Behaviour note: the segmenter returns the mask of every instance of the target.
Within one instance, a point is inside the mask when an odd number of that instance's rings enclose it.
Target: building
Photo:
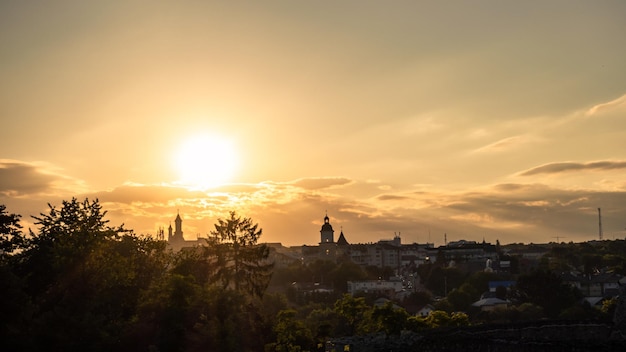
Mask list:
[[[340,258],[348,255],[350,246],[342,230],[337,241],[334,240],[334,230],[327,213],[323,219],[323,223],[320,230],[320,240],[317,246],[310,246],[304,245],[300,247],[301,259],[303,263],[309,263],[318,260],[323,260],[335,262]]]
[[[392,268],[399,273],[405,268],[415,268],[428,260],[429,253],[428,249],[432,248],[432,244],[402,244],[400,234],[398,233],[394,235],[393,239],[381,240],[375,243],[368,243],[350,244],[347,240],[342,228],[338,240],[334,241],[334,230],[327,213],[324,218],[320,231],[320,241],[318,246],[309,246],[305,245],[301,246],[301,255],[303,263],[309,263],[316,260],[326,260],[336,262],[341,259],[345,260],[349,260],[363,267],[372,266],[382,268],[386,267]]]
[[[478,307],[482,311],[491,311],[495,310],[499,308],[504,308],[508,307],[511,303],[511,302],[497,298],[484,298],[480,300],[473,303],[472,304],[473,307]]]
[[[393,297],[397,293],[402,292],[404,288],[402,281],[398,280],[368,280],[366,281],[348,281],[347,284],[348,293],[352,295],[359,293],[374,293],[384,295],[388,297]]]
[[[337,245],[334,241],[334,230],[331,224],[327,213],[324,218],[324,222],[321,228],[320,232],[319,255],[322,260],[336,261],[337,251]]]
[[[417,311],[415,315],[423,318],[427,317],[431,312],[436,310],[436,309],[433,305],[429,304],[426,304],[426,305],[422,307]]]
[[[489,271],[485,269],[492,269],[491,264],[497,261],[498,257],[496,246],[484,241],[480,243],[473,241],[460,240],[462,241],[450,242],[448,245],[435,248],[431,247],[426,249],[428,250],[430,261],[441,262],[449,266],[453,266],[464,272],[468,272]]]
[[[178,212],[174,221],[175,225],[174,230],[170,223],[168,230],[167,243],[175,252],[184,248],[191,248],[201,244],[202,240],[201,239],[191,240],[186,240],[183,235],[182,224],[182,219]]]

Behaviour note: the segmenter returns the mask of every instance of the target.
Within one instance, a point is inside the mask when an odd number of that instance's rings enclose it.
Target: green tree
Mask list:
[[[372,319],[377,331],[382,331],[388,335],[400,335],[401,331],[406,327],[409,314],[403,309],[394,307],[393,303],[389,301],[384,305],[380,307],[375,307],[372,312]]]
[[[563,282],[559,276],[549,271],[539,269],[527,275],[522,275],[518,278],[517,283],[511,294],[519,303],[532,303],[541,307],[549,318],[556,318],[561,312],[577,303],[581,296],[579,291]]]
[[[539,320],[545,317],[545,315],[542,307],[531,303],[523,303],[515,308],[519,313],[519,319],[522,321],[532,321]]]
[[[311,311],[307,316],[306,323],[310,330],[315,335],[314,337],[317,343],[324,343],[330,335],[331,337],[338,324],[338,314],[333,310],[327,307],[323,308],[318,308]]]
[[[456,268],[445,268],[434,266],[426,282],[426,287],[439,296],[445,296],[455,288],[457,288],[463,283],[466,278],[466,274]]]
[[[127,339],[133,341],[140,347],[145,348],[149,346],[155,346],[158,350],[177,351],[183,351],[188,348],[187,339],[189,332],[200,320],[202,309],[201,305],[204,301],[202,286],[198,285],[193,276],[189,275],[185,276],[174,273],[154,284],[150,291],[140,303],[138,308],[137,321]]]
[[[342,332],[346,335],[351,336],[357,334],[361,334],[365,332],[365,327],[369,326],[371,322],[367,319],[372,308],[366,304],[364,297],[354,297],[349,294],[344,294],[343,297],[335,302],[334,309],[340,318],[340,321],[345,327]]]
[[[429,292],[425,291],[418,291],[410,294],[403,300],[402,304],[409,313],[414,314],[420,309],[426,305],[432,302],[432,296]]]
[[[218,219],[215,230],[211,232],[212,237],[207,240],[207,246],[203,248],[207,251],[207,257],[210,261],[210,276],[215,283],[220,283],[223,288],[231,288],[236,291],[258,296],[262,296],[270,281],[273,263],[268,262],[269,248],[264,244],[257,243],[263,231],[258,228],[258,224],[254,224],[250,218],[241,218],[232,210],[228,219]]]
[[[605,300],[602,303],[601,311],[608,319],[612,319],[615,313],[615,311],[617,307],[618,298],[617,297],[613,297],[613,298]]]
[[[437,310],[430,312],[430,314],[426,317],[426,321],[429,327],[434,328],[449,326],[451,322],[451,320],[450,316],[447,312],[439,310]]]
[[[50,285],[61,283],[62,276],[72,274],[73,278],[67,277],[68,280],[75,279],[83,273],[88,256],[92,254],[93,250],[106,241],[119,239],[120,234],[128,232],[122,226],[114,227],[107,226],[108,220],[103,219],[106,214],[97,200],[90,202],[87,198],[80,203],[75,197],[70,201],[63,201],[60,209],[49,204],[49,213],[33,217],[38,228],[37,232],[30,231],[30,235],[24,244],[19,256],[22,262],[20,274],[28,278],[28,286],[31,294],[35,295],[48,290]]]
[[[106,215],[107,211],[103,211],[98,199],[90,202],[88,199],[80,202],[75,198],[69,201],[62,201],[62,207],[58,209],[50,204],[48,204],[49,210],[48,214],[41,213],[39,217],[32,216],[36,220],[35,224],[39,226],[39,230],[38,237],[66,235],[81,234],[90,233],[94,238],[105,237],[109,237],[118,233],[127,232],[122,225],[115,227],[111,227],[106,224],[110,221],[103,219]]]
[[[426,321],[427,317],[415,316],[409,316],[407,320],[407,329],[415,332],[429,328],[428,322]]]
[[[332,281],[330,276],[330,272],[334,270],[337,266],[337,264],[329,260],[325,260],[317,259],[308,265],[308,270],[309,268],[311,274],[311,278],[304,278],[300,281],[310,281],[323,284],[328,284]]]
[[[276,342],[265,345],[265,350],[269,352],[299,352],[305,350],[313,344],[313,341],[311,332],[302,321],[296,318],[297,311],[290,309],[278,312],[277,321],[274,327],[274,331],[276,334]]]
[[[347,281],[358,281],[367,279],[367,275],[365,272],[358,264],[351,262],[342,262],[336,266],[332,270],[329,274],[331,278],[333,285],[334,289],[343,293],[347,292]]]
[[[469,317],[466,313],[462,312],[453,312],[450,316],[450,320],[449,325],[454,327],[469,326],[470,324]]]
[[[466,290],[468,292],[473,292],[474,298],[479,298],[481,294],[489,290],[489,282],[502,280],[502,278],[499,274],[488,272],[480,271],[473,274],[466,279],[465,283],[471,287],[474,291]]]
[[[454,309],[453,305],[449,302],[447,298],[445,298],[435,302],[434,306],[436,310],[450,313],[454,311]]]
[[[448,302],[452,305],[454,311],[463,311],[467,310],[470,305],[476,300],[471,293],[468,293],[466,289],[467,284],[463,284],[460,289],[454,289],[450,292],[446,298]]]

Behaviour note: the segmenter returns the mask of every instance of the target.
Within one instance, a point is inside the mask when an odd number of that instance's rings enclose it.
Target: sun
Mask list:
[[[216,187],[232,181],[238,166],[238,162],[236,150],[234,144],[229,140],[222,137],[211,135],[196,135],[185,140],[180,146],[174,158],[174,166],[179,176],[179,182],[185,186],[195,189],[207,189]]]

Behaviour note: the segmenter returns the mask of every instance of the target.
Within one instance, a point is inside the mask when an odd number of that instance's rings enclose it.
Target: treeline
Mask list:
[[[34,217],[37,230],[22,231],[19,215],[9,213],[4,205],[0,205],[0,330],[3,350],[12,351],[62,350],[67,351],[309,351],[322,350],[328,337],[375,333],[399,334],[401,330],[468,324],[466,315],[441,313],[425,318],[410,317],[406,310],[388,303],[378,308],[368,304],[364,297],[340,296],[330,304],[315,303],[295,304],[284,294],[266,292],[274,267],[268,260],[269,248],[257,242],[263,231],[248,218],[242,218],[232,211],[227,219],[219,219],[205,246],[178,252],[169,251],[165,242],[135,234],[122,226],[110,226],[98,201],[65,200],[60,208],[49,206],[49,213]],[[340,277],[351,277],[355,267],[347,264],[333,270]]]
[[[3,350],[17,351],[63,350],[73,351],[323,351],[325,342],[336,337],[373,334],[400,335],[402,331],[423,332],[426,328],[457,327],[487,323],[530,321],[542,319],[610,319],[615,302],[609,302],[600,310],[581,303],[580,293],[562,281],[553,271],[554,259],[541,264],[539,269],[519,276],[482,272],[470,274],[448,266],[442,261],[405,269],[405,274],[419,279],[424,290],[375,306],[376,295],[345,295],[347,280],[387,279],[395,272],[389,268],[361,267],[346,259],[335,263],[320,261],[275,269],[269,259],[269,248],[258,241],[263,231],[251,220],[231,212],[226,219],[219,219],[205,246],[173,253],[164,242],[134,233],[123,226],[111,226],[99,201],[64,201],[60,208],[50,206],[48,213],[35,217],[36,230],[22,231],[19,215],[9,213],[4,205],[0,205],[0,332]],[[511,305],[487,313],[471,305],[488,289],[488,281],[511,280],[518,282],[512,289],[498,288],[495,296],[511,301]],[[316,282],[335,288],[328,292],[313,292],[296,288],[295,282]],[[616,270],[623,266],[610,253],[598,252],[603,261],[612,261]],[[425,317],[415,316],[416,311],[427,304],[433,305],[435,310]],[[556,251],[560,258],[571,258],[569,248],[566,254]],[[576,262],[586,268],[594,260]]]
[[[36,231],[22,232],[19,215],[8,213],[5,206],[0,205],[0,335],[2,339],[2,351],[36,351],[47,350],[80,351],[256,351],[274,340],[275,315],[286,306],[266,304],[261,298],[269,281],[272,265],[266,261],[269,249],[256,243],[262,231],[249,219],[240,217],[233,212],[228,219],[220,219],[207,245],[198,250],[173,253],[166,248],[166,243],[135,234],[121,226],[110,226],[98,201],[64,201],[60,208],[50,206],[49,213],[35,217]]]

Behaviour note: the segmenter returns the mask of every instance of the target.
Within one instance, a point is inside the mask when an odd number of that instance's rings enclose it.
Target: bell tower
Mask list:
[[[324,223],[321,228],[320,233],[320,241],[319,248],[320,250],[319,255],[320,259],[325,260],[331,261],[335,262],[337,253],[337,245],[334,241],[334,231],[329,221],[328,214],[324,218]]]
[[[329,217],[326,215],[324,218],[324,223],[321,228],[320,233],[321,234],[320,239],[321,237],[320,243],[334,243],[334,231],[330,223],[329,222]]]

